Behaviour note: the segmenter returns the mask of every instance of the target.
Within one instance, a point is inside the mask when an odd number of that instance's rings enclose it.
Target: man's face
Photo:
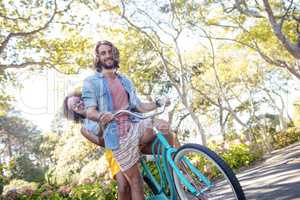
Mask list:
[[[105,68],[106,69],[111,69],[115,68],[115,63],[113,59],[112,47],[107,45],[101,45],[98,47],[98,51],[100,58],[100,62],[101,66]]]

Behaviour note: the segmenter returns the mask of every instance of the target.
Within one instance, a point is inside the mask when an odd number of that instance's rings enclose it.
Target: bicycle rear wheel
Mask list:
[[[174,181],[177,193],[181,200],[191,200],[196,199],[207,200],[224,199],[228,200],[231,199],[244,200],[245,198],[243,191],[236,177],[232,171],[226,163],[215,153],[209,149],[203,146],[196,144],[187,144],[178,149],[175,155],[174,160],[177,167],[178,167],[185,177],[197,191],[196,193],[191,192],[183,183],[177,173],[173,170]]]

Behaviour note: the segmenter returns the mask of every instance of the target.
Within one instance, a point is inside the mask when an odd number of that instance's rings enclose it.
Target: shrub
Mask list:
[[[66,186],[62,186],[58,189],[58,193],[59,192],[61,196],[66,197],[68,197],[72,189],[71,187]]]
[[[15,190],[10,190],[8,191],[7,191],[3,198],[3,199],[8,200],[15,200],[20,199],[21,195]]]
[[[4,181],[2,177],[0,177],[0,196],[2,194],[4,186]]]
[[[71,194],[70,192],[70,197],[71,195],[72,199],[81,200],[95,200],[95,199],[99,200],[103,200],[116,199],[116,192],[113,188],[113,185],[103,186],[97,183],[92,183],[94,184],[86,184],[77,186],[73,188]]]
[[[30,158],[30,155],[26,153],[25,154],[19,155],[15,157],[14,158],[14,163],[12,167],[11,166],[10,171],[12,174],[12,178],[16,179],[20,179],[25,180],[29,182],[43,182],[44,180],[44,178],[45,168],[40,167],[35,164],[34,163]]]
[[[233,144],[231,145],[230,145],[228,150],[224,151],[220,156],[223,157],[223,158],[231,168],[235,169],[239,169],[239,168],[244,166],[248,166],[254,161],[260,157],[259,153],[255,153],[251,151],[250,146],[249,146],[245,144]]]
[[[282,131],[275,133],[274,137],[274,141],[273,145],[275,149],[283,148],[284,147],[294,143],[298,141],[300,141],[300,129],[296,127],[289,127],[286,131]]]
[[[71,200],[71,198],[61,195],[60,191],[58,190],[57,192],[57,188],[49,185],[47,184],[43,184],[45,185],[40,185],[40,186],[33,194],[27,193],[22,193],[20,200],[42,200],[40,199],[47,200]]]
[[[9,191],[14,191],[14,190],[18,192],[19,193],[28,192],[29,194],[29,191],[34,192],[37,188],[37,184],[33,182],[29,182],[22,180],[16,179],[9,181],[9,184],[4,186],[4,190],[3,193],[5,194]]]
[[[6,190],[8,190],[3,198],[6,200],[39,200],[43,199],[48,200],[110,200],[117,199],[116,181],[113,181],[105,186],[102,186],[98,183],[91,183],[79,185],[73,187],[65,186],[51,186],[47,184],[41,185],[36,189],[32,189],[28,187],[24,187],[26,181],[18,180],[14,182],[15,188],[19,189],[10,189],[14,187],[6,187]],[[0,199],[1,200],[1,195]]]

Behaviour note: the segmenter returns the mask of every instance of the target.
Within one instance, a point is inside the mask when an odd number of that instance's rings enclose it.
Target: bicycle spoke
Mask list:
[[[185,186],[175,172],[173,172],[174,180],[177,192],[181,200],[200,199],[206,200],[223,199],[245,199],[243,192],[234,174],[224,162],[214,153],[208,149],[204,147],[197,145],[188,145],[180,149],[176,154],[174,160],[176,164],[184,176],[193,187],[189,189],[190,186]],[[198,192],[191,193],[195,188]]]

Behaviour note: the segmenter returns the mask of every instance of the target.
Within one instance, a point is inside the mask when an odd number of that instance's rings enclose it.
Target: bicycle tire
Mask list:
[[[238,180],[233,172],[223,159],[220,158],[217,154],[206,147],[202,146],[198,144],[186,144],[179,148],[175,154],[174,161],[183,173],[186,168],[186,164],[182,164],[182,160],[183,156],[188,157],[190,153],[198,153],[199,159],[200,160],[194,159],[196,163],[202,161],[203,161],[206,172],[202,172],[208,174],[207,176],[211,176],[210,181],[215,182],[215,186],[202,193],[199,197],[194,196],[185,188],[177,175],[173,169],[174,185],[179,197],[182,200],[190,200],[194,198],[199,199],[229,199],[246,200],[245,196],[241,186]],[[189,182],[199,187],[200,191],[202,186],[203,188],[205,183],[195,175],[192,176],[191,169],[189,172],[188,169],[185,176],[191,176]],[[233,194],[227,192],[230,187]],[[220,170],[219,174],[213,170]],[[210,164],[211,162],[212,168],[208,168]],[[201,164],[196,164],[193,166],[199,165],[199,169]],[[193,182],[197,180],[197,183]],[[198,179],[194,181],[193,179]],[[226,186],[226,181],[228,182]],[[217,189],[216,191],[213,189]],[[223,179],[222,174],[224,177]]]

